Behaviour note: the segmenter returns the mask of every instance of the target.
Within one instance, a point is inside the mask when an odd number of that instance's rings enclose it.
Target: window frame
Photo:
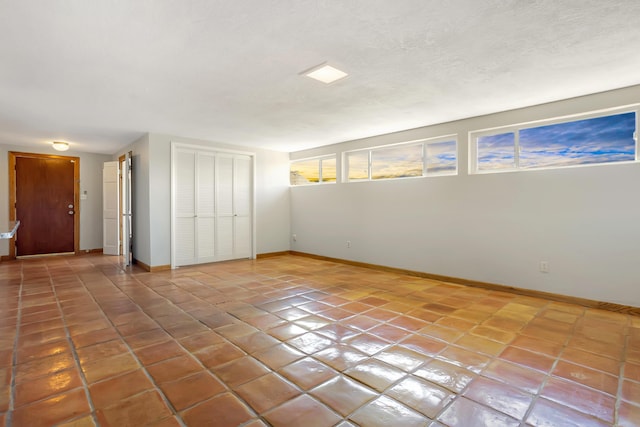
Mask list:
[[[338,173],[338,169],[337,154],[333,152],[333,154],[309,157],[299,159],[291,160],[289,162],[289,169],[290,175],[289,182],[289,186],[292,187],[329,184],[336,184],[339,178]],[[310,181],[305,183],[297,184],[291,184],[291,168],[294,163],[308,162],[310,161],[316,161],[318,168],[318,181],[316,182]],[[336,165],[335,168],[335,179],[326,182],[323,178],[323,160],[334,160]]]
[[[459,174],[459,152],[460,148],[458,138],[458,134],[450,134],[436,137],[418,139],[399,143],[389,144],[342,152],[342,167],[343,183],[349,183],[368,182],[426,178],[444,176],[454,176]],[[382,178],[375,178],[372,176],[373,172],[372,166],[373,158],[373,153],[378,150],[390,149],[395,147],[412,146],[421,145],[422,175]],[[427,172],[427,146],[433,144],[442,143],[444,142],[453,142],[455,145],[455,169],[450,172]],[[349,179],[349,165],[348,156],[353,153],[362,153],[367,152],[368,164],[368,174],[367,178],[357,179]]]
[[[638,140],[638,128],[640,121],[640,103],[624,106],[583,113],[574,114],[545,119],[478,130],[469,131],[468,143],[469,163],[469,175],[532,171],[556,169],[634,163],[640,161],[640,146]],[[635,147],[635,159],[631,160],[587,163],[583,164],[533,167],[521,167],[520,162],[521,149],[520,144],[520,131],[553,125],[569,123],[585,120],[621,115],[635,112],[635,130],[633,136]],[[506,168],[483,170],[479,170],[478,153],[478,139],[484,136],[491,136],[509,133],[514,133],[514,165],[510,168]]]

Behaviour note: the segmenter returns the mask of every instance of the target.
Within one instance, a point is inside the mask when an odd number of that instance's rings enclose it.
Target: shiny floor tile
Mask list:
[[[0,362],[0,425],[81,427],[141,425],[160,427],[179,426],[266,427],[270,426],[355,427],[397,425],[439,427],[482,426],[640,426],[640,320],[632,316],[503,292],[469,287],[291,255],[202,265],[152,273],[134,267],[121,269],[117,257],[92,255],[77,257],[48,257],[0,263]]]
[[[394,383],[406,376],[405,372],[386,363],[375,359],[371,359],[360,362],[353,367],[344,371],[344,374],[377,391],[382,392]]]
[[[382,427],[394,425],[410,427],[416,427],[427,426],[430,420],[426,417],[409,408],[397,401],[386,396],[381,396],[374,401],[362,407],[352,415],[349,418],[359,425],[365,427]]]

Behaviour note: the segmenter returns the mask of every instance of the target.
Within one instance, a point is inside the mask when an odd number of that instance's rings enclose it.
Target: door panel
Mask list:
[[[251,162],[251,158],[247,156],[239,156],[235,158],[234,169],[234,213],[239,216],[249,216],[251,212],[251,191],[252,187],[251,183],[252,179]]]
[[[234,228],[235,238],[234,258],[247,258],[251,257],[252,238],[251,233],[251,220],[249,216],[238,216],[234,218],[235,220]]]
[[[194,218],[186,218],[180,217],[175,219],[175,232],[178,237],[176,240],[175,254],[176,260],[176,265],[190,265],[195,263],[195,236],[194,232],[195,228],[194,222]]]
[[[234,244],[233,217],[229,216],[224,217],[219,217],[217,220],[216,235],[217,257],[218,261],[234,259]]]
[[[40,156],[36,157],[16,156],[15,161],[15,191],[16,219],[21,221],[16,240],[16,252],[17,256],[57,253],[75,252],[75,217],[78,213],[78,208],[75,203],[75,159]]]
[[[221,155],[217,155],[216,160],[217,171],[216,178],[217,213],[217,214],[224,217],[233,215],[233,158]]]
[[[251,158],[247,156],[237,156],[234,160],[234,184],[233,188],[234,202],[234,227],[235,239],[234,258],[246,258],[251,257],[252,241],[252,237],[251,233],[252,225],[251,215],[252,209],[252,177]]]

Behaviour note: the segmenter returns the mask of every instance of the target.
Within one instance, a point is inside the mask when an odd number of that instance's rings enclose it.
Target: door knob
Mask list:
[[[73,209],[73,204],[69,204],[68,207],[69,209]]]
[[[68,212],[69,215],[73,215],[74,213],[75,212],[71,210],[69,211]]]

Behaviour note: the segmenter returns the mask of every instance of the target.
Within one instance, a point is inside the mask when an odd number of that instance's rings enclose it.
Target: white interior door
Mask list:
[[[118,187],[119,165],[118,161],[105,162],[103,166],[103,253],[107,255],[119,255],[119,195]]]
[[[128,266],[132,264],[132,242],[132,193],[131,189],[132,175],[132,153],[128,152],[125,156],[124,165],[121,169],[121,171],[123,182],[123,193],[122,201],[123,207],[122,211],[123,231],[122,253],[124,260],[124,265]]]

